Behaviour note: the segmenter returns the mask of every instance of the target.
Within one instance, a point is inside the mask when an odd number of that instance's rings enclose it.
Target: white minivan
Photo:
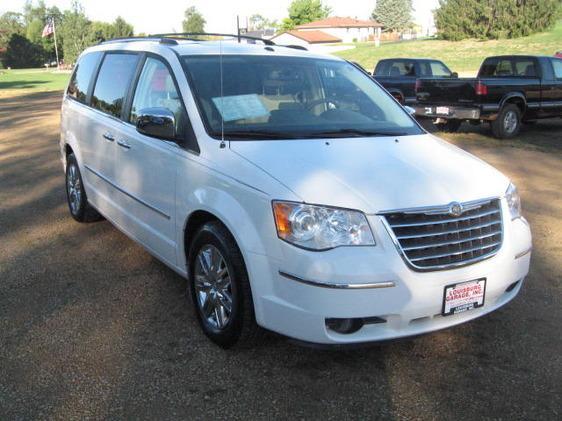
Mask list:
[[[266,42],[219,39],[204,42],[181,34],[109,41],[88,49],[80,56],[63,99],[60,146],[65,170],[68,202],[73,219],[83,222],[105,218],[186,279],[200,327],[211,340],[224,348],[254,340],[261,327],[309,344],[338,345],[372,342],[420,334],[456,325],[493,311],[516,297],[529,270],[531,243],[530,227],[522,215],[518,192],[510,180],[486,163],[423,130],[399,103],[358,67],[338,58]]]

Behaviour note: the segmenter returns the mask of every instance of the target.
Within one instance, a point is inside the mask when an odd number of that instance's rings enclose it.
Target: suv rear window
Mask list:
[[[104,58],[97,78],[91,102],[92,107],[116,117],[120,117],[123,104],[127,91],[136,69],[139,58],[139,54],[113,53],[108,53]]]
[[[102,52],[92,52],[81,57],[73,73],[67,89],[67,95],[76,99],[81,102],[85,103],[88,91],[88,88],[94,71],[101,56]]]

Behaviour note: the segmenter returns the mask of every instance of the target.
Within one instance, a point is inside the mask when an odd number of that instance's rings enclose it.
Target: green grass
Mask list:
[[[335,54],[343,58],[358,62],[369,71],[373,70],[377,61],[383,58],[398,57],[418,57],[433,58],[442,60],[454,71],[461,73],[476,73],[483,59],[488,56],[504,54],[515,54],[552,55],[557,51],[562,50],[562,22],[560,22],[551,31],[517,39],[485,41],[473,40],[466,40],[455,42],[439,40],[429,40],[409,41],[383,44],[379,47],[375,47],[373,43],[356,43],[354,49],[342,51]]]
[[[39,69],[28,69],[6,70],[0,70],[0,97],[39,92],[63,90],[65,88],[70,76],[70,72],[57,72],[53,70]]]

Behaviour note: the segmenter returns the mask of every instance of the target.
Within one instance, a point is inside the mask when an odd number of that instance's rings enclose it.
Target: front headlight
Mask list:
[[[374,237],[364,214],[358,211],[288,202],[273,201],[273,210],[278,236],[282,239],[297,246],[314,250],[325,250],[341,246],[375,245]]]
[[[521,200],[518,191],[516,187],[513,183],[510,183],[505,195],[510,212],[512,220],[521,217]]]

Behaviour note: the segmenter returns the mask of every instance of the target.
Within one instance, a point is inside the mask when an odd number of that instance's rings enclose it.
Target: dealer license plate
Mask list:
[[[444,287],[444,294],[442,312],[443,316],[448,316],[481,307],[484,305],[486,281],[485,277],[480,279],[451,285]]]
[[[440,107],[436,107],[436,114],[443,115],[449,115],[449,107],[439,106]]]

